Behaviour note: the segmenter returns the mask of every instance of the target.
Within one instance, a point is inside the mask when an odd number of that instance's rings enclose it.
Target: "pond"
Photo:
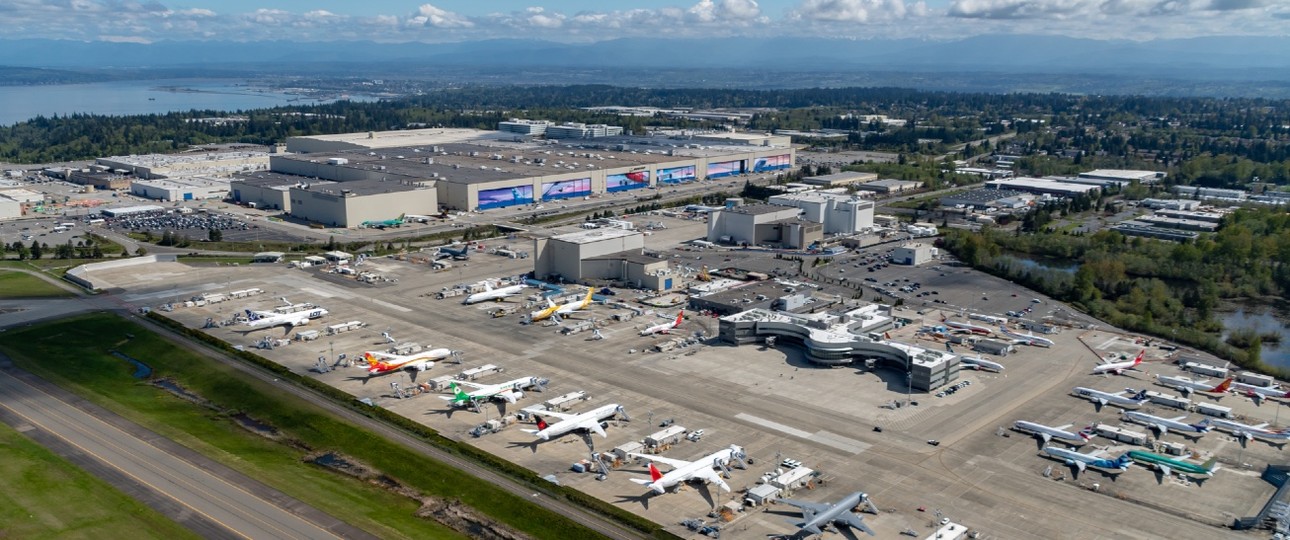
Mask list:
[[[1261,358],[1266,364],[1290,368],[1290,327],[1271,310],[1263,307],[1261,311],[1239,309],[1235,312],[1219,314],[1219,319],[1225,328],[1224,339],[1230,331],[1243,328],[1253,329],[1260,334],[1271,333],[1276,333],[1282,336],[1281,343],[1263,343],[1261,350]]]

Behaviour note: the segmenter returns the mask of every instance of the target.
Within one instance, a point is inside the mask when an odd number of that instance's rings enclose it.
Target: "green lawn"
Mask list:
[[[0,489],[0,538],[45,539],[101,539],[128,538],[185,539],[198,537],[181,526],[85,471],[80,469],[4,424],[0,424]]]
[[[303,450],[250,434],[218,413],[196,406],[130,377],[131,369],[121,360],[106,353],[110,346],[153,367],[156,376],[173,378],[189,390],[221,406],[239,410],[276,427],[311,450],[337,451],[349,455],[424,493],[457,499],[536,538],[590,538],[596,535],[577,524],[443,464],[410,451],[338,419],[320,409],[169,342],[139,326],[112,315],[98,314],[79,317],[0,334],[0,348],[8,352],[19,366],[56,381],[98,403],[350,523],[385,538],[460,538],[452,530],[411,516],[418,505],[407,499],[302,462]],[[37,362],[43,358],[77,359],[69,362]]]
[[[23,272],[0,270],[0,298],[44,298],[72,296],[73,294],[38,277]]]

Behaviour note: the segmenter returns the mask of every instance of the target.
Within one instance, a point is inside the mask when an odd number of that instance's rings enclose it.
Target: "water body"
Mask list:
[[[284,91],[239,85],[242,81],[179,79],[173,80],[120,81],[85,84],[30,86],[0,86],[0,125],[10,125],[39,116],[65,115],[79,113],[110,115],[127,115],[199,110],[236,111],[290,105],[314,104],[327,102],[288,93]],[[347,96],[357,102],[376,99],[364,96]]]
[[[1221,314],[1220,319],[1225,329],[1232,330],[1243,328],[1253,328],[1260,334],[1267,333],[1278,333],[1284,337],[1280,343],[1263,343],[1261,347],[1261,359],[1268,364],[1283,367],[1290,367],[1290,328],[1272,312],[1266,311],[1254,313],[1243,310],[1237,310],[1236,312]]]

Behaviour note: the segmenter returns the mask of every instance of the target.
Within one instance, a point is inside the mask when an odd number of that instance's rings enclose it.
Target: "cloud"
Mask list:
[[[465,17],[456,13],[442,9],[428,3],[420,6],[414,16],[409,19],[410,24],[416,26],[427,26],[439,28],[464,28],[473,27],[475,24]]]
[[[98,41],[114,43],[128,43],[149,44],[153,43],[153,41],[143,37],[137,36],[102,35],[97,36]]]
[[[1088,15],[1090,10],[1096,7],[1092,4],[1111,3],[1086,0],[1054,1],[1048,0],[954,0],[947,13],[952,17],[992,19],[1022,19],[1045,18],[1067,19],[1071,17]],[[1120,1],[1118,3],[1127,7],[1128,3]]]
[[[824,22],[855,23],[865,23],[901,19],[910,14],[911,10],[902,0],[804,0],[791,14],[792,18]],[[926,7],[922,2],[918,2],[914,10],[919,14],[926,14]]]

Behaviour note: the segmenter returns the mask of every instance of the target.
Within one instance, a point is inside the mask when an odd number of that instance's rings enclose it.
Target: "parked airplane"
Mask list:
[[[403,216],[406,222],[428,223],[436,217],[425,215],[406,214]]]
[[[617,404],[608,404],[586,412],[575,414],[568,414],[552,411],[544,411],[540,415],[559,419],[555,424],[548,424],[542,417],[535,414],[538,429],[523,429],[524,432],[533,434],[537,439],[546,440],[574,431],[589,431],[604,437],[608,437],[600,423],[606,419],[621,414],[625,414],[624,408]]]
[[[1222,466],[1216,463],[1216,458],[1211,458],[1202,465],[1149,452],[1137,450],[1131,450],[1126,454],[1134,461],[1154,466],[1167,476],[1176,470],[1181,474],[1186,474],[1195,477],[1212,477],[1214,473]]]
[[[1261,387],[1237,382],[1231,384],[1231,390],[1237,392],[1242,393],[1250,397],[1255,401],[1256,405],[1261,403],[1264,399],[1271,398],[1290,398],[1290,392],[1278,387]]]
[[[870,508],[876,509],[863,492],[855,492],[831,504],[813,503],[791,499],[778,499],[776,502],[785,504],[799,508],[802,514],[802,521],[788,520],[792,524],[800,529],[794,536],[811,535],[821,535],[825,527],[832,525],[839,529],[848,528],[861,530],[872,536],[876,536],[875,532],[863,522],[863,518],[852,510],[862,504],[868,504]]]
[[[399,227],[405,223],[406,214],[401,214],[398,218],[383,220],[374,220],[361,222],[359,227],[366,228],[373,228],[384,229],[390,227]]]
[[[951,329],[967,331],[975,334],[988,335],[994,333],[989,328],[965,322],[950,321],[946,317],[942,316],[941,321],[944,325]]]
[[[1125,392],[1132,392],[1133,390],[1127,389],[1123,392],[1109,393],[1082,387],[1075,387],[1073,390],[1076,395],[1090,400],[1095,402],[1102,406],[1113,404],[1124,407],[1136,407],[1140,406],[1148,401],[1145,389],[1137,392],[1133,397],[1127,397],[1122,394]]]
[[[453,391],[454,396],[438,396],[444,400],[449,401],[454,406],[468,406],[475,402],[493,399],[514,403],[523,397],[523,390],[544,384],[538,377],[525,377],[506,382],[489,385],[485,385],[467,381],[457,381],[450,383],[450,387]],[[470,392],[462,391],[461,386],[472,388]]]
[[[574,301],[559,305],[554,304],[548,297],[548,307],[539,311],[533,312],[528,317],[529,322],[536,322],[554,317],[558,320],[562,316],[581,311],[592,303],[593,289],[588,288],[586,295],[582,300]]]
[[[960,363],[965,367],[980,370],[987,370],[996,372],[1000,372],[1004,370],[1004,366],[999,363],[987,360],[979,356],[970,357],[968,356],[960,356]]]
[[[445,348],[439,348],[411,355],[398,355],[384,352],[370,351],[365,352],[364,356],[369,365],[368,372],[372,376],[385,374],[401,370],[416,371],[425,371],[434,366],[435,362],[451,356],[452,351]]]
[[[1212,424],[1215,428],[1229,432],[1233,435],[1247,441],[1257,438],[1269,441],[1279,441],[1283,444],[1290,439],[1290,430],[1267,430],[1268,423],[1262,423],[1255,425],[1250,425],[1230,420],[1216,418],[1212,420]]]
[[[1093,369],[1092,374],[1098,374],[1113,373],[1117,375],[1121,374],[1123,371],[1135,369],[1144,360],[1145,348],[1131,361],[1119,362],[1104,362]]]
[[[1052,457],[1063,460],[1067,466],[1075,466],[1080,472],[1084,472],[1089,466],[1111,472],[1122,472],[1128,469],[1133,461],[1126,453],[1115,459],[1107,459],[1059,447],[1045,446],[1042,451]]]
[[[1053,340],[1033,335],[1033,333],[1022,334],[1011,331],[1004,324],[1000,324],[999,327],[1000,332],[1009,337],[1013,338],[1020,343],[1033,346],[1046,347],[1052,347],[1054,344]]]
[[[652,461],[649,466],[650,480],[631,478],[633,482],[647,486],[656,493],[663,494],[668,489],[681,483],[695,479],[718,484],[722,490],[729,492],[731,488],[713,468],[718,467],[725,469],[731,460],[742,462],[745,456],[743,449],[735,444],[692,462],[654,455],[629,453],[630,456]],[[661,473],[656,466],[656,462],[672,466],[672,470],[665,474]]]
[[[1202,435],[1210,430],[1210,418],[1195,424],[1189,424],[1182,421],[1187,415],[1180,416],[1170,419],[1136,411],[1126,411],[1124,414],[1126,419],[1156,429],[1163,437],[1171,428],[1181,434],[1192,433],[1198,439]]]
[[[330,313],[325,309],[317,308],[311,310],[285,314],[250,310],[245,310],[247,319],[244,324],[248,329],[248,331],[279,326],[295,327],[307,324],[310,320],[320,318]]]
[[[1185,397],[1190,395],[1193,391],[1197,391],[1205,393],[1222,394],[1226,393],[1229,389],[1233,382],[1233,378],[1230,377],[1217,384],[1211,382],[1206,380],[1193,380],[1187,377],[1177,377],[1156,375],[1156,378],[1159,384],[1178,389]]]
[[[519,294],[527,285],[520,284],[494,289],[490,281],[484,281],[485,291],[480,292],[469,295],[463,300],[463,304],[472,304],[489,300],[499,300],[509,296]]]
[[[1042,439],[1044,443],[1048,443],[1054,438],[1076,445],[1081,445],[1089,441],[1093,435],[1091,427],[1087,427],[1076,434],[1066,430],[1074,424],[1068,424],[1057,427],[1052,427],[1028,421],[1019,420],[1014,423],[1014,429],[1034,435]]]
[[[439,258],[450,257],[455,260],[465,260],[469,259],[469,244],[463,244],[459,249],[453,249],[448,246],[439,246],[438,253],[443,256]]]
[[[679,326],[683,319],[684,310],[682,309],[678,314],[675,320],[673,321],[652,326],[645,329],[640,332],[640,336],[648,336],[660,333],[667,334],[670,330]]]

